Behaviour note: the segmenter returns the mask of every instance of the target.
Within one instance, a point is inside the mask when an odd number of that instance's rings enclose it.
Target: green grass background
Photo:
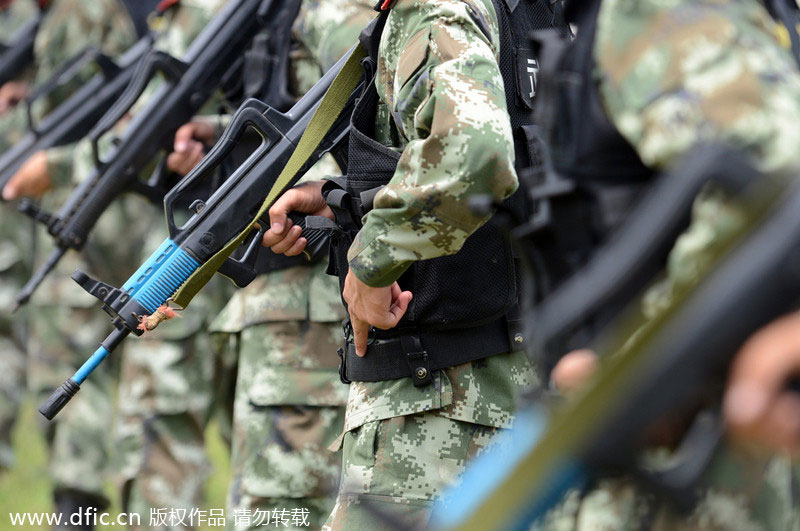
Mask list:
[[[35,420],[36,410],[34,403],[29,399],[24,406],[22,415],[14,431],[14,442],[16,454],[16,463],[13,469],[4,474],[0,471],[0,529],[10,529],[8,512],[52,512],[51,487],[47,471],[47,449],[43,438]],[[206,508],[225,508],[225,499],[230,473],[229,454],[220,436],[217,424],[213,422],[206,431],[206,451],[213,468],[206,484]],[[112,501],[112,505],[108,512],[116,514],[120,507],[118,496],[110,483],[106,487],[107,494]],[[147,524],[150,515],[141,515],[142,524]],[[98,529],[112,529],[111,526],[98,526]]]

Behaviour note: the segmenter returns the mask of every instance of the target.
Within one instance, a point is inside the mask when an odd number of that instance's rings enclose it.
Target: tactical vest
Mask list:
[[[410,376],[416,386],[428,385],[434,370],[520,349],[522,338],[510,313],[517,302],[517,272],[510,244],[498,225],[490,221],[467,238],[461,250],[454,255],[415,262],[397,281],[403,290],[411,290],[414,296],[406,314],[396,328],[387,331],[373,330],[373,339],[364,358],[357,357],[349,333],[343,351],[340,372],[343,381],[384,381]],[[375,141],[374,134],[378,97],[375,82],[378,45],[389,11],[384,9],[377,24],[361,35],[361,40],[370,55],[363,62],[366,82],[352,115],[346,178],[327,182],[323,192],[336,217],[338,227],[333,233],[329,271],[338,276],[342,290],[348,269],[347,251],[361,225],[361,216],[369,210],[376,192],[390,181],[395,172],[400,153]],[[538,66],[527,39],[529,31],[558,26],[562,32],[569,32],[563,21],[560,1],[534,0],[492,0],[500,25],[500,68],[506,89],[506,97],[515,139],[515,151],[519,167],[527,167],[538,158],[539,148],[533,125],[532,102],[536,87]],[[505,201],[506,207],[522,214],[526,206],[521,191]]]
[[[540,57],[543,80],[537,102],[536,118],[542,129],[552,165],[545,170],[554,174],[563,185],[552,195],[538,182],[526,182],[539,203],[547,204],[547,219],[541,221],[532,244],[541,256],[541,270],[536,273],[551,290],[586,263],[600,244],[622,223],[633,204],[655,175],[654,171],[643,164],[635,150],[619,133],[606,114],[595,80],[594,44],[599,0],[565,3],[565,18],[578,26],[577,37],[571,41],[549,32],[541,32],[534,37],[534,45]],[[544,172],[522,172],[523,177]],[[546,296],[548,292],[539,292],[539,298]]]

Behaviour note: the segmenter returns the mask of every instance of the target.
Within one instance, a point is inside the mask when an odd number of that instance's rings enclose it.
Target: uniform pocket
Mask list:
[[[256,407],[250,406],[239,424],[233,439],[233,453],[234,485],[240,484],[243,491],[250,496],[265,498],[287,498],[324,497],[334,489],[339,477],[340,459],[338,454],[328,451],[325,446],[341,427],[343,417],[341,408],[297,406],[278,406]]]
[[[344,406],[347,400],[348,388],[340,382],[338,371],[326,369],[314,370],[306,370],[283,367],[265,367],[259,371],[248,394],[249,400],[253,406],[260,407],[283,405],[329,406]]]

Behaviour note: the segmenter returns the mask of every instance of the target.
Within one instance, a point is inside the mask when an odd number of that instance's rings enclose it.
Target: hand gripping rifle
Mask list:
[[[172,301],[184,308],[217,271],[231,278],[238,287],[246,286],[257,275],[256,264],[264,230],[269,227],[268,209],[280,195],[297,181],[307,169],[325,153],[342,149],[349,132],[349,121],[353,103],[352,95],[362,77],[360,59],[364,57],[363,48],[357,47],[348,57],[341,60],[302,98],[285,115],[256,100],[248,100],[238,110],[219,141],[198,166],[167,194],[164,201],[169,237],[120,289],[90,278],[80,270],[72,276],[84,289],[102,301],[116,328],[86,363],[50,397],[39,411],[51,420],[78,390],[81,383],[130,333],[141,335],[140,317],[155,314],[158,308]],[[261,138],[261,143],[207,198],[193,199],[209,193],[207,183],[213,180],[217,168],[233,150],[245,133],[255,131]],[[181,205],[188,205],[188,219],[181,221]],[[231,256],[236,249],[240,252],[237,257]]]
[[[225,81],[227,73],[238,69],[240,59],[248,43],[281,5],[280,0],[230,0],[194,40],[182,61],[160,51],[151,51],[140,63],[128,87],[117,102],[94,127],[89,134],[94,149],[95,169],[73,192],[56,215],[44,212],[28,201],[20,205],[21,210],[46,226],[57,247],[17,296],[17,306],[24,304],[68,249],[81,250],[98,219],[116,197],[131,189],[155,201],[161,200],[169,187],[167,172],[157,170],[145,183],[138,176],[161,150],[168,150],[176,130],[191,119]],[[140,96],[152,78],[159,72],[167,79],[147,104],[130,122],[117,145],[111,147],[105,160],[101,160],[98,142],[128,111]]]
[[[0,44],[0,86],[10,81],[17,79],[34,60],[34,46],[35,38],[44,14],[43,9],[40,8],[35,15],[28,20],[13,34],[8,42]]]
[[[449,529],[523,529],[558,503],[566,491],[605,471],[624,471],[658,494],[664,495],[682,509],[690,508],[695,501],[692,494],[723,433],[718,411],[698,415],[675,454],[685,458],[672,468],[658,472],[643,470],[636,461],[639,444],[648,426],[665,413],[696,403],[713,382],[721,382],[736,351],[752,332],[791,309],[800,296],[800,185],[761,175],[734,153],[710,156],[706,151],[667,177],[698,183],[712,180],[744,190],[739,196],[747,221],[742,229],[715,246],[714,258],[696,285],[677,294],[674,305],[632,337],[624,332],[604,350],[616,354],[608,356],[593,383],[548,418],[540,408],[529,407],[519,411],[517,423],[501,447],[477,460],[464,477],[464,482],[435,510],[434,527]],[[656,208],[659,192],[665,191],[670,181],[662,180],[629,219],[628,228],[643,222],[648,231],[633,238],[615,238],[583,272],[569,281],[530,318],[537,325],[537,317],[546,316],[546,335],[568,329],[575,318],[601,306],[608,297],[632,291],[624,272],[634,270],[638,259],[647,258],[675,227],[670,213],[651,209],[650,214],[659,217],[647,223],[648,209]],[[604,278],[615,261],[619,274]],[[558,319],[556,311],[565,311],[563,322]],[[666,199],[668,203],[683,193],[679,192]]]

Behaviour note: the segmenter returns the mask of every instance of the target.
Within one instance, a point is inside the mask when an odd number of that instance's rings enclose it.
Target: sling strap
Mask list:
[[[294,152],[267,195],[259,210],[245,229],[214,256],[202,265],[179,289],[173,298],[174,302],[181,307],[186,307],[194,297],[219,269],[225,261],[244,241],[258,220],[264,216],[275,202],[294,183],[294,178],[304,166],[324,139],[343,110],[362,77],[361,60],[367,55],[364,49],[359,43],[353,50],[327,92],[298,143]]]

